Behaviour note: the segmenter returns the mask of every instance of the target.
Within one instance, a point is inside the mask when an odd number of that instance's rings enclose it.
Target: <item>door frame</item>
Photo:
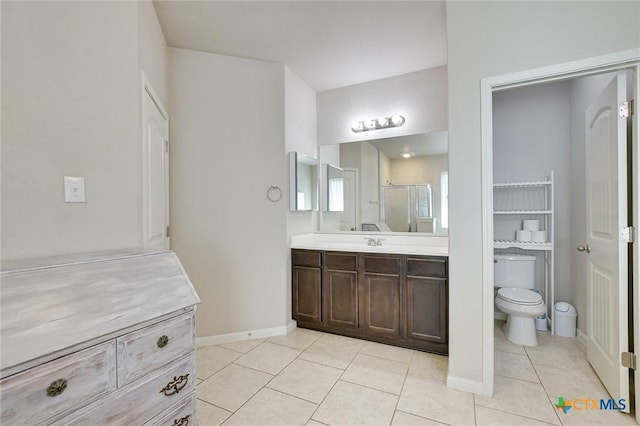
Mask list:
[[[356,191],[355,200],[355,219],[356,231],[361,231],[360,226],[361,228],[360,201],[360,192],[359,171],[357,168],[349,167],[342,167],[343,171],[353,172],[355,176],[355,187]]]
[[[482,296],[483,318],[482,348],[483,367],[482,394],[493,395],[494,387],[494,340],[493,235],[493,109],[492,98],[493,92],[514,88],[628,69],[635,70],[633,89],[636,106],[640,101],[640,48],[586,59],[518,72],[485,78],[480,80],[481,100],[481,195],[482,217]],[[640,182],[640,171],[638,165],[638,131],[640,127],[640,114],[636,111],[633,119],[632,132],[632,155],[633,215],[632,222],[637,228],[640,223],[640,213],[638,209],[638,182]],[[639,274],[634,274],[633,295],[634,353],[640,356],[640,316],[638,312],[640,301],[638,292]],[[636,407],[640,407],[640,375],[636,369],[635,384]],[[639,250],[633,250],[633,267],[637,272],[640,264]]]
[[[148,167],[147,160],[144,153],[146,143],[145,136],[145,106],[144,97],[148,94],[165,120],[165,132],[168,142],[169,130],[169,118],[168,114],[155,90],[153,88],[144,71],[141,71],[141,104],[140,108],[141,114],[141,147],[142,153],[141,157],[142,167],[142,188],[141,192],[142,196],[141,222],[141,232],[142,246],[147,247],[146,230],[148,219],[149,207],[147,204],[147,177]],[[167,182],[167,201],[167,205],[165,213],[166,227],[170,225],[169,206],[169,188]],[[166,236],[167,240],[170,237]]]

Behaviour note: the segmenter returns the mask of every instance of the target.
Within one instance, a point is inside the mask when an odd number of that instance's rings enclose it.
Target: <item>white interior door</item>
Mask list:
[[[358,207],[357,203],[358,197],[357,170],[345,169],[343,170],[344,194],[344,209],[341,215],[341,219],[340,230],[347,231],[353,231],[358,230]]]
[[[588,321],[587,326],[587,358],[614,400],[625,399],[628,413],[629,407],[629,370],[621,365],[621,352],[628,352],[628,262],[627,243],[620,238],[620,229],[628,225],[627,204],[627,152],[626,119],[618,117],[618,106],[626,97],[626,79],[624,73],[619,73],[586,110],[586,122],[587,246],[578,248],[588,257],[587,286]]]
[[[168,118],[162,107],[152,95],[153,91],[145,87],[143,98],[143,228],[143,245],[148,248],[169,249],[169,170],[168,141]]]

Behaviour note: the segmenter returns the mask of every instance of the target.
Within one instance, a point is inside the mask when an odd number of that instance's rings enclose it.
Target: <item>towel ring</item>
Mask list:
[[[279,187],[278,185],[271,185],[266,192],[266,195],[269,200],[274,203],[280,201],[282,198],[282,191]]]

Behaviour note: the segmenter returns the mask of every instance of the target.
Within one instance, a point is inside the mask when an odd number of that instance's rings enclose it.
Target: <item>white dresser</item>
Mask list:
[[[195,425],[195,306],[200,300],[174,252],[130,250],[5,263],[1,274],[0,385],[1,424],[12,425],[56,424],[63,425],[125,424],[130,425]]]

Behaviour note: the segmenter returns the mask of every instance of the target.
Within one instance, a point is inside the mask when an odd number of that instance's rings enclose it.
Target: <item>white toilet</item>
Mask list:
[[[546,313],[546,306],[539,293],[532,290],[535,286],[535,256],[515,254],[494,254],[494,286],[499,287],[495,301],[498,309],[507,315],[507,321],[504,328],[505,334],[508,340],[516,344],[528,346],[534,346],[538,345],[536,333],[534,318]]]

